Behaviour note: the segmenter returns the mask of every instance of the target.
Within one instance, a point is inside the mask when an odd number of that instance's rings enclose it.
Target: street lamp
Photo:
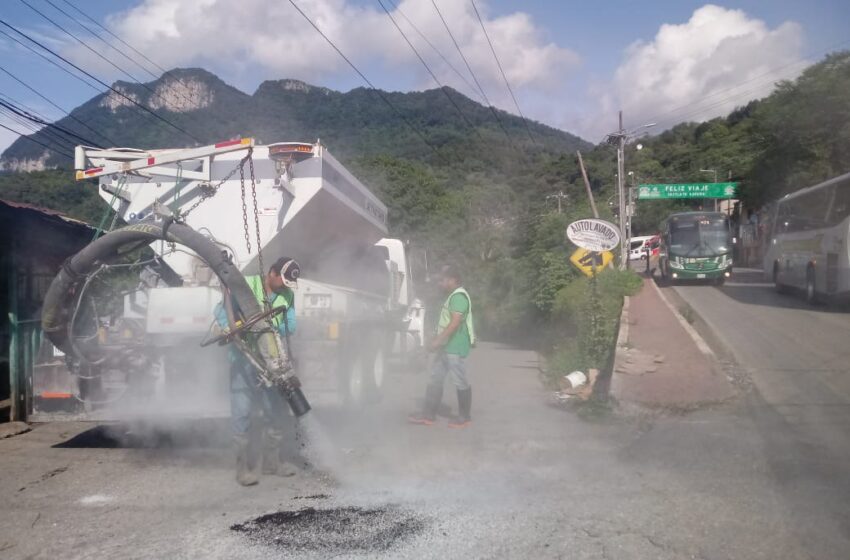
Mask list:
[[[714,183],[717,183],[717,170],[715,169],[700,169],[700,172],[707,173],[713,173],[714,177]],[[714,212],[718,211],[717,203],[717,199],[714,199]]]
[[[634,138],[639,131],[655,126],[657,123],[647,123],[636,128],[628,131],[624,129],[622,111],[619,111],[619,127],[618,131],[608,134],[606,140],[609,144],[617,145],[618,172],[617,174],[618,184],[619,208],[619,226],[621,234],[624,238],[621,243],[620,250],[620,268],[625,269],[628,262],[628,253],[626,227],[626,212],[623,211],[626,207],[624,180],[624,159],[625,146],[628,139]]]

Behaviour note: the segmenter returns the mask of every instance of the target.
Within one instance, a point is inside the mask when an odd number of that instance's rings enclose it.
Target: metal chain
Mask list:
[[[255,221],[255,231],[256,237],[258,265],[261,277],[262,276],[267,273],[266,272],[263,262],[261,236],[260,228],[258,207],[256,189],[256,185],[253,161],[252,159],[248,161],[251,183],[251,191]],[[268,294],[265,294],[265,283],[263,283],[264,294],[268,301]]]
[[[249,151],[248,155],[243,158],[238,165],[233,168],[225,177],[215,184],[210,184],[201,187],[201,194],[198,200],[189,207],[185,212],[181,213],[181,218],[185,218],[193,211],[204,202],[216,195],[221,186],[227,181],[231,179],[245,162],[249,158],[251,157],[251,152]]]
[[[251,253],[251,244],[249,230],[247,211],[246,192],[244,172],[244,160],[239,168],[240,177],[241,193],[242,212],[244,231],[244,236],[246,243],[248,255]]]

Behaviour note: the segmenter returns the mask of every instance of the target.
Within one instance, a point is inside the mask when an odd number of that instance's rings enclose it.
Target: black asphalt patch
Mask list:
[[[255,542],[291,551],[335,553],[385,551],[404,540],[418,534],[425,526],[423,519],[409,512],[393,506],[370,509],[355,507],[324,509],[306,508],[295,511],[282,511],[264,515],[243,523],[231,526],[232,530],[246,535]]]

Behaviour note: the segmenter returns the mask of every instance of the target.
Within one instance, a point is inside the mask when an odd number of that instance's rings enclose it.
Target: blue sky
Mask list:
[[[850,48],[850,1],[794,0],[724,2],[656,1],[559,2],[551,0],[475,0],[525,114],[553,126],[575,132],[593,141],[616,124],[616,110],[622,108],[630,125],[661,115],[660,129],[686,118],[698,120],[722,114],[751,97],[767,94],[777,78],[794,78],[808,61],[820,58],[828,47]],[[292,77],[343,91],[363,84],[284,0],[69,0],[165,67],[201,65],[249,94],[265,79]],[[403,91],[436,87],[375,0],[297,0],[299,4],[380,88]],[[467,0],[436,0],[490,100],[499,107],[516,112]],[[72,109],[97,93],[0,35],[0,66],[22,78],[63,108]],[[39,39],[108,83],[124,77],[52,26],[18,0],[5,0],[0,8],[2,19]],[[429,0],[396,0],[397,5],[467,79],[471,80]],[[138,77],[152,79],[92,37],[43,0],[26,0]],[[474,98],[476,94],[393,12],[442,81]],[[0,72],[0,93],[56,119],[62,114]],[[13,140],[13,134],[0,130],[0,150]],[[24,132],[25,128],[0,115],[0,123]],[[65,11],[73,11],[63,0],[50,0]]]

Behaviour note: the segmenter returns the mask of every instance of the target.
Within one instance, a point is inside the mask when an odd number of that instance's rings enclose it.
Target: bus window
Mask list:
[[[829,219],[828,221],[830,225],[836,225],[847,219],[850,214],[850,180],[840,183],[835,186],[835,192]]]

